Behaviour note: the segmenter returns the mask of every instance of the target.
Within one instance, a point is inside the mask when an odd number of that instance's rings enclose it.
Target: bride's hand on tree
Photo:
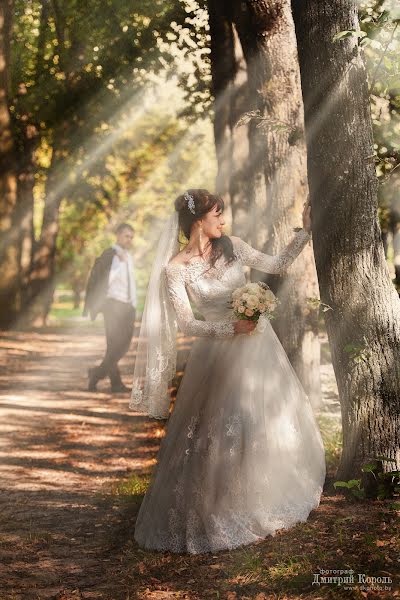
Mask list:
[[[307,196],[307,199],[303,206],[304,206],[302,215],[303,223],[303,229],[307,231],[307,232],[311,232],[311,228],[312,224],[311,219],[311,207],[310,203],[309,196]]]
[[[255,328],[257,324],[257,322],[256,321],[244,320],[239,320],[234,323],[234,330],[236,334],[247,333],[251,333]]]

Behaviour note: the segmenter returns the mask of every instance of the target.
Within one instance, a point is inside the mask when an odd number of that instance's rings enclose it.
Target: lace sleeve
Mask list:
[[[207,336],[221,338],[230,337],[234,335],[234,326],[233,322],[228,320],[215,322],[203,321],[195,318],[191,307],[185,285],[185,268],[183,265],[170,263],[166,268],[166,272],[169,296],[176,312],[178,325],[180,330],[187,335],[200,336]]]
[[[269,255],[255,249],[238,237],[231,236],[234,248],[236,254],[243,264],[267,273],[278,274],[284,273],[301,252],[307,243],[311,238],[311,234],[304,229],[300,229],[286,247],[277,255]]]

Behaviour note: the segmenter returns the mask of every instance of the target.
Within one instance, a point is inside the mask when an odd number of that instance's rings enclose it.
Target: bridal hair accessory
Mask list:
[[[177,322],[176,315],[169,296],[165,270],[171,258],[179,252],[179,217],[178,212],[174,210],[169,219],[160,232],[155,256],[149,281],[138,340],[137,353],[134,370],[131,398],[129,402],[129,408],[140,412],[144,412],[151,417],[158,419],[167,419],[169,415],[170,399],[169,389],[176,371],[176,360],[177,356],[176,345]]]
[[[195,215],[195,204],[193,196],[188,192],[184,192],[184,197],[187,202],[188,209]]]

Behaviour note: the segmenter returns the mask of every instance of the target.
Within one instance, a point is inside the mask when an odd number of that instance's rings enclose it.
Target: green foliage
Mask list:
[[[377,499],[393,498],[395,496],[399,497],[400,493],[400,471],[396,470],[392,470],[386,471],[380,470],[383,462],[388,462],[396,464],[396,461],[390,457],[378,456],[375,461],[364,465],[361,469],[363,473],[370,473],[375,478],[377,486],[376,487],[376,495]]]
[[[359,499],[365,498],[365,491],[361,487],[361,479],[353,479],[348,481],[335,481],[334,485],[335,489],[338,488],[343,488],[350,491],[352,496]]]
[[[23,0],[16,0],[12,54],[11,100],[10,107],[19,125],[28,119],[45,135],[51,135],[53,128],[66,119],[72,121],[78,138],[82,139],[82,132],[92,132],[104,121],[108,120],[110,109],[119,109],[130,96],[152,81],[159,83],[154,77],[162,72],[180,77],[188,96],[194,93],[192,111],[198,115],[200,89],[209,88],[209,71],[207,21],[204,11],[197,3],[188,3],[177,0],[134,0],[128,3],[117,0],[89,0],[83,3],[76,0],[63,0],[49,4],[34,0],[28,3]],[[177,60],[182,62],[182,73],[177,68]],[[185,108],[189,115],[190,102]],[[207,91],[204,101],[210,95]]]
[[[344,489],[349,497],[358,499],[373,498],[380,500],[391,498],[400,498],[400,471],[396,470],[383,470],[383,463],[387,462],[396,464],[396,461],[390,457],[378,456],[372,462],[364,464],[361,468],[362,473],[371,476],[347,481],[335,481],[334,485],[335,489],[340,488]],[[396,507],[398,503],[393,503],[391,507],[398,511]]]
[[[364,31],[358,30],[345,30],[339,32],[333,36],[332,41],[336,41],[350,37],[357,37],[362,38],[367,35]]]
[[[25,104],[37,117],[37,123],[44,120],[47,129],[59,119],[65,118],[65,110],[69,115],[83,108],[76,103],[81,100],[87,104],[93,93],[102,89],[101,101],[106,103],[115,95],[121,93],[126,85],[141,83],[148,72],[155,73],[174,61],[167,48],[162,51],[159,46],[174,17],[184,21],[185,13],[178,2],[140,0],[127,3],[116,0],[89,0],[84,3],[74,0],[66,0],[53,4],[59,8],[55,10],[37,1],[16,0],[15,31],[12,45],[13,59],[12,96],[18,97],[18,88],[23,81],[26,88],[30,88]]]
[[[322,302],[319,297],[307,297],[306,300],[307,304],[313,309],[320,308],[322,311],[324,313],[328,311],[334,309],[329,305],[327,304]]]
[[[193,186],[214,187],[215,160],[210,123],[203,121],[210,106],[210,78],[208,21],[204,3],[191,0],[134,0],[128,3],[117,0],[90,0],[84,3],[73,0],[59,0],[53,3],[16,0],[11,55],[10,107],[20,152],[23,157],[28,139],[34,140],[34,228],[36,240],[40,237],[44,207],[55,196],[61,203],[57,249],[58,282],[81,291],[93,258],[114,240],[113,227],[118,221],[127,220],[135,226],[135,252],[139,265],[139,288],[144,286],[151,256],[151,245],[175,197],[189,181]]]
[[[360,343],[349,343],[344,346],[343,350],[348,354],[350,359],[356,363],[362,362],[367,360],[371,355],[371,350],[369,349],[369,345],[367,340],[365,336],[363,336],[363,341]]]
[[[363,0],[359,4],[360,29],[340,31],[333,36],[333,42],[340,43],[348,38],[357,37],[359,46],[363,49],[368,73],[374,133],[374,154],[371,158],[375,161],[377,175],[382,185],[390,179],[390,185],[380,187],[379,194],[380,211],[378,215],[382,229],[387,232],[392,222],[400,218],[400,207],[398,203],[400,181],[396,171],[400,166],[400,30],[400,13],[397,0]]]
[[[83,288],[90,267],[97,255],[114,241],[114,229],[119,222],[127,221],[135,228],[133,249],[139,292],[139,303],[143,300],[159,231],[173,209],[173,200],[187,187],[213,187],[216,174],[216,165],[212,130],[209,121],[200,121],[188,127],[186,122],[177,119],[173,110],[163,109],[157,104],[152,108],[121,137],[106,158],[105,171],[86,179],[86,196],[77,193],[72,201],[64,204],[61,213],[57,265],[60,280],[66,285]],[[179,101],[179,96],[175,96],[174,104]]]
[[[361,13],[360,25],[362,30],[366,35],[359,43],[363,46],[369,75],[369,81],[371,97],[371,108],[374,126],[375,158],[377,175],[381,183],[385,183],[400,163],[400,59],[400,41],[399,18],[397,2],[391,1],[381,2],[369,0],[361,3],[360,9]],[[396,178],[381,194],[381,202],[393,190],[394,194],[398,194],[399,184]]]
[[[10,107],[19,150],[23,159],[28,140],[34,140],[34,217],[36,238],[40,236],[43,207],[55,193],[61,196],[57,265],[59,281],[82,290],[88,270],[96,255],[113,240],[113,226],[122,219],[133,223],[136,232],[134,250],[139,269],[139,286],[142,291],[146,284],[154,240],[175,196],[187,185],[213,188],[216,168],[210,120],[211,98],[210,40],[206,1],[201,0],[134,0],[128,3],[117,0],[61,0],[50,2],[15,0],[14,30],[11,51]],[[347,38],[356,37],[365,54],[370,82],[375,141],[377,173],[383,183],[398,167],[400,92],[398,9],[393,1],[382,2],[366,0],[360,4],[360,30],[337,32],[334,43],[346,43]],[[264,120],[256,111],[246,116],[268,131],[289,135],[290,143],[297,143],[301,133],[283,121]],[[394,176],[392,185],[381,190],[380,204],[392,212],[400,188]],[[58,179],[52,181],[54,162],[59,166]],[[332,308],[321,304],[323,312]]]
[[[317,417],[317,421],[320,429],[323,441],[325,452],[326,465],[328,470],[335,471],[340,461],[343,445],[343,437],[340,419],[327,414],[319,413]]]

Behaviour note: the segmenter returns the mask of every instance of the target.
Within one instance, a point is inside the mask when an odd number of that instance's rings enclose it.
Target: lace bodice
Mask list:
[[[202,261],[196,261],[186,264],[171,262],[165,268],[168,286],[169,295],[175,310],[179,327],[182,332],[188,335],[199,336],[207,336],[221,338],[233,336],[235,316],[229,307],[232,291],[245,284],[244,266],[250,266],[266,273],[280,274],[286,271],[311,238],[310,234],[301,228],[288,245],[277,255],[269,255],[255,249],[238,237],[231,236],[234,248],[235,260],[226,266],[224,256],[218,259],[214,267],[210,268],[209,263]],[[190,300],[205,320],[196,319],[193,313]]]

